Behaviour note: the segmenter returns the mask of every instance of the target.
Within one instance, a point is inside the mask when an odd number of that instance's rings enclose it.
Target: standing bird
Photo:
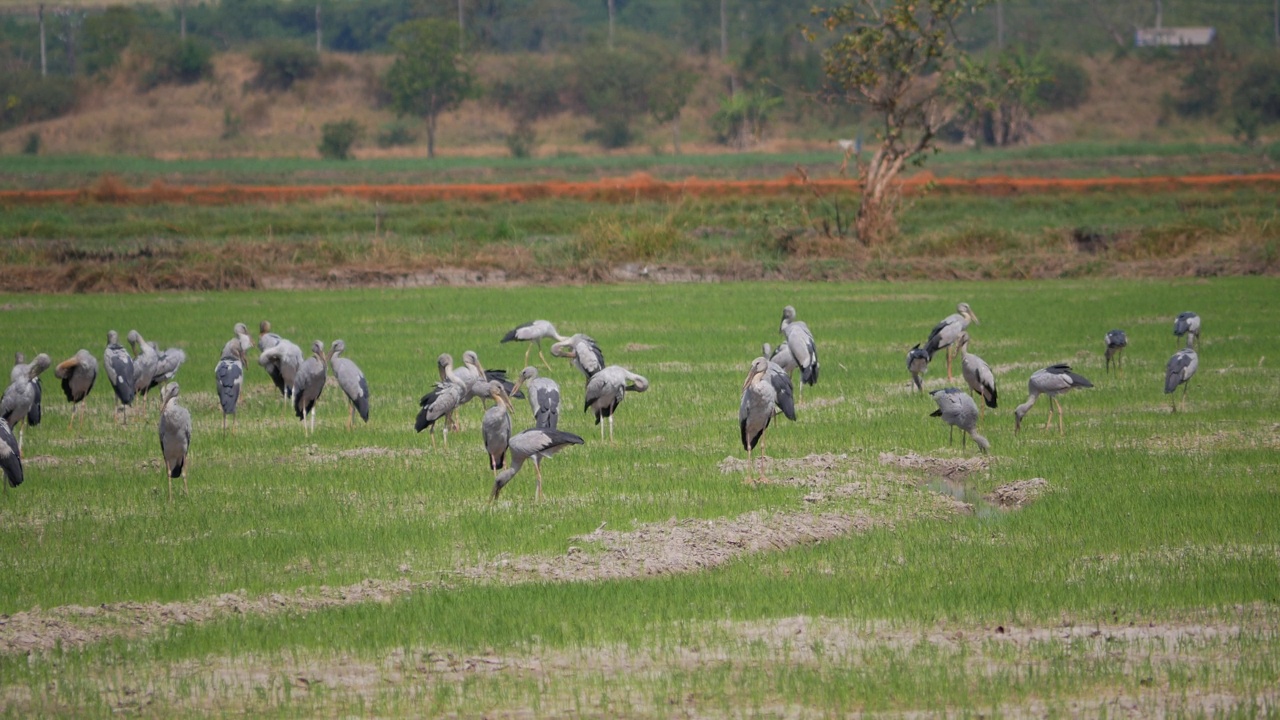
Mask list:
[[[148,389],[148,393],[157,386],[163,387],[167,383],[174,380],[179,369],[186,360],[185,351],[179,348],[170,348],[162,351],[158,349],[157,344],[152,341],[151,346],[157,353],[157,361],[156,370]]]
[[[985,406],[993,409],[997,408],[998,397],[996,381],[989,365],[981,358],[968,352],[968,345],[971,339],[966,333],[962,333],[958,344],[958,356],[961,361],[961,368],[963,377],[971,390],[982,398]],[[979,418],[983,409],[979,407]]]
[[[767,482],[762,470],[758,468],[752,454],[755,447],[762,441],[765,431],[779,408],[789,420],[796,421],[791,382],[787,374],[769,361],[766,354],[753,361],[743,386],[740,404],[739,419],[741,442],[748,453],[749,465],[758,472],[760,482]]]
[[[1015,434],[1019,431],[1023,418],[1042,394],[1047,395],[1051,402],[1049,416],[1044,429],[1051,427],[1055,405],[1057,408],[1060,432],[1064,433],[1062,410],[1056,396],[1077,388],[1090,388],[1094,385],[1081,375],[1072,372],[1068,364],[1055,364],[1032,374],[1028,382],[1029,397],[1027,401],[1015,408]]]
[[[151,386],[151,382],[156,373],[159,356],[155,349],[143,339],[141,335],[135,330],[130,330],[127,338],[133,350],[134,360],[134,377],[135,395],[143,398],[145,403],[147,391]]]
[[[1201,322],[1200,317],[1196,313],[1187,311],[1179,314],[1175,320],[1173,334],[1179,338],[1187,337],[1188,341],[1194,339],[1194,343],[1198,348],[1199,342]],[[1186,347],[1192,347],[1189,343]]]
[[[315,430],[315,405],[323,390],[326,382],[326,361],[323,341],[317,340],[311,346],[312,356],[302,363],[296,374],[293,395],[295,414],[303,423],[304,430],[308,436]],[[309,412],[311,421],[310,430],[307,429],[307,416]]]
[[[496,405],[485,412],[482,422],[482,438],[489,457],[490,467],[496,476],[499,470],[503,469],[511,431],[511,403],[501,383],[497,381],[489,381],[490,393]]]
[[[159,430],[160,443],[169,481],[169,498],[172,502],[173,490],[172,478],[182,477],[184,495],[188,493],[186,474],[186,461],[190,443],[192,424],[189,412],[177,402],[179,391],[179,383],[171,382],[162,390]]]
[[[1174,394],[1178,385],[1182,385],[1184,389],[1183,393],[1184,407],[1189,382],[1198,369],[1198,354],[1191,346],[1191,337],[1187,336],[1187,347],[1176,352],[1169,360],[1166,368],[1165,389],[1165,394]],[[1176,393],[1172,399],[1173,412],[1177,412],[1177,398]]]
[[[814,338],[806,323],[795,320],[796,313],[795,308],[789,305],[784,307],[780,328],[780,332],[786,339],[786,345],[800,373],[801,384],[815,385],[818,379],[819,363]]]
[[[536,343],[540,358],[550,372],[551,368],[542,351],[541,344],[541,339],[551,339],[558,342],[568,339],[559,334],[553,324],[545,320],[535,320],[516,327],[505,335],[500,342],[505,343],[513,341],[521,341],[533,343],[527,347],[524,365],[528,365],[531,351]]]
[[[918,342],[907,354],[906,365],[912,377],[913,382],[918,391],[922,391],[922,375],[927,371],[930,358],[927,352],[921,348]]]
[[[1122,330],[1118,329],[1114,329],[1106,333],[1105,340],[1106,347],[1105,352],[1106,369],[1108,374],[1114,357],[1118,372],[1122,372],[1122,359],[1124,351],[1127,346],[1127,334]]]
[[[107,344],[104,354],[104,367],[119,403],[119,409],[123,414],[124,422],[127,426],[127,407],[133,402],[135,395],[134,372],[133,359],[125,348],[118,343],[118,332],[110,330],[107,336]]]
[[[974,440],[984,454],[990,450],[990,444],[986,438],[976,432],[976,428],[979,417],[979,408],[971,397],[957,388],[950,387],[930,392],[939,409],[931,413],[930,417],[941,417],[953,430],[958,427]],[[962,436],[962,448],[964,441],[964,436]]]
[[[14,373],[14,377],[0,397],[0,418],[4,419],[12,432],[13,427],[18,429],[16,445],[20,455],[23,440],[24,424],[30,424],[33,408],[39,398],[37,380],[39,375],[50,366],[51,362],[47,354],[41,353],[29,364],[23,363],[21,367],[25,373]],[[37,422],[40,414],[36,413]]]
[[[452,382],[442,382],[436,384],[432,391],[422,397],[419,402],[420,410],[415,421],[415,431],[420,433],[424,429],[430,428],[433,447],[435,446],[434,425],[442,418],[446,419],[443,430],[444,438],[444,444],[447,448],[447,438],[449,430],[449,423],[455,410],[460,404],[465,391],[460,385]]]
[[[249,335],[246,323],[238,322],[233,325],[233,334],[241,346],[241,348],[246,357],[250,349],[254,347],[254,343]]]
[[[17,487],[23,482],[24,478],[23,468],[17,440],[14,436],[10,427],[4,419],[0,417],[0,466],[3,470],[5,478],[5,493],[9,487]]]
[[[300,347],[270,331],[270,322],[262,321],[260,325],[260,335],[258,345],[260,352],[258,362],[268,373],[277,388],[285,399],[292,399],[297,372],[305,360]]]
[[[573,366],[582,372],[588,381],[606,367],[603,353],[596,341],[589,336],[579,333],[551,345],[551,355],[571,359]]]
[[[931,361],[938,350],[946,348],[947,376],[949,382],[953,379],[951,367],[953,345],[958,341],[960,336],[967,328],[970,323],[981,324],[966,302],[962,302],[957,305],[957,312],[946,317],[933,328],[926,342],[925,349]]]
[[[527,366],[521,372],[512,392],[518,392],[524,386],[534,417],[535,427],[553,430],[557,428],[561,394],[558,384],[553,379],[540,377],[535,366]]]
[[[339,386],[347,396],[351,407],[347,427],[351,428],[357,410],[364,422],[368,423],[369,405],[369,391],[366,379],[363,373],[356,364],[352,361],[340,356],[346,349],[344,340],[339,339],[332,342],[329,357],[329,364]]]
[[[617,408],[624,398],[627,391],[644,392],[650,387],[647,379],[620,366],[608,366],[593,376],[587,385],[585,394],[584,411],[594,410],[596,424],[601,426],[601,437],[604,438],[604,427],[601,423],[602,418],[608,418],[610,442],[613,438],[613,416]]]
[[[508,445],[511,455],[511,465],[497,475],[491,494],[491,500],[496,500],[504,486],[510,482],[519,471],[526,460],[533,459],[537,476],[537,485],[536,496],[539,501],[542,497],[542,479],[540,469],[540,460],[550,457],[568,446],[584,444],[584,440],[579,436],[563,431],[538,428],[532,428],[523,431],[509,438]]]
[[[26,425],[33,427],[39,426],[42,418],[42,387],[39,376],[50,364],[47,354],[43,362],[44,366],[36,376],[30,379],[34,396],[31,406],[26,415]],[[21,377],[28,377],[32,366],[25,362],[25,355],[20,351],[15,353],[15,364],[11,371],[11,382]]]
[[[500,382],[505,390],[514,397],[524,397],[512,392],[514,385],[508,380],[504,370],[486,370],[482,365],[476,353],[470,349],[463,353],[464,368],[455,369],[455,375],[464,385],[469,392],[468,396],[464,399],[464,403],[473,398],[480,398],[484,404],[490,399],[489,382],[494,381]]]
[[[242,345],[238,339],[232,339],[225,344],[219,361],[215,367],[215,375],[218,395],[223,414],[223,432],[227,430],[227,414],[235,416],[243,381],[244,367],[246,360]]]
[[[54,372],[55,376],[61,380],[61,385],[68,402],[73,404],[72,416],[68,426],[69,431],[75,418],[77,410],[83,410],[82,403],[93,388],[98,370],[97,361],[89,351],[81,349],[72,357],[57,365]]]

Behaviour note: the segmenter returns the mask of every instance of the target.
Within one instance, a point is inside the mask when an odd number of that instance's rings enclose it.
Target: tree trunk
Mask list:
[[[880,245],[891,237],[896,228],[895,217],[897,206],[897,190],[893,183],[902,168],[905,158],[900,152],[883,147],[877,151],[861,176],[861,198],[855,222],[856,237],[864,246]]]
[[[39,32],[41,74],[42,78],[47,76],[47,66],[44,15],[44,5],[40,4],[38,8]]]
[[[614,33],[615,11],[615,0],[607,0],[608,16],[608,47],[611,51],[614,47]]]
[[[737,92],[736,79],[728,60],[728,29],[727,0],[720,0],[720,59],[725,66],[728,72],[728,90],[731,97],[735,96]]]
[[[187,36],[186,17],[186,0],[182,0],[179,4],[180,36],[180,40],[185,42]]]
[[[464,51],[465,34],[464,15],[464,7],[463,0],[458,0],[457,6],[458,14],[459,36],[459,51],[460,53]]]
[[[674,155],[680,155],[681,153],[680,139],[681,135],[680,116],[678,113],[672,121],[673,151]]]
[[[322,32],[321,11],[321,7],[319,3],[317,3],[315,9],[315,45],[316,53],[320,54],[322,50]]]
[[[435,150],[436,115],[428,115],[426,118],[427,134],[428,158],[432,160],[435,156]]]

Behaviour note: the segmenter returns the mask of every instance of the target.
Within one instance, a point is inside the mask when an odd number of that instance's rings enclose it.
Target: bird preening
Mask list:
[[[1167,363],[1164,389],[1165,393],[1172,395],[1172,411],[1177,413],[1177,396],[1175,392],[1180,384],[1183,388],[1183,403],[1185,408],[1187,391],[1190,381],[1197,371],[1199,360],[1198,354],[1192,347],[1192,337],[1188,334],[1186,347],[1176,352]]]
[[[933,391],[931,395],[938,407],[930,416],[939,417],[953,429],[958,427],[968,436],[972,438],[984,454],[989,452],[990,444],[986,438],[976,432],[979,415],[978,406],[970,396],[953,386]],[[962,435],[962,447],[964,443],[964,435]]]
[[[1118,329],[1114,329],[1106,333],[1105,340],[1105,355],[1106,369],[1109,374],[1113,358],[1118,372],[1122,372],[1122,363],[1124,351],[1128,344],[1128,339],[1125,331]]]
[[[755,473],[760,482],[766,482],[763,470],[759,468],[757,459],[753,457],[753,450],[760,444],[775,414],[780,411],[790,420],[796,421],[791,379],[782,368],[768,358],[766,346],[766,354],[753,360],[743,385],[738,417],[742,445],[747,452],[749,469]]]

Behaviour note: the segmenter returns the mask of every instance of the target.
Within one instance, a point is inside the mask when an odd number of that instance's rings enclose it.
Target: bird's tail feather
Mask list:
[[[179,460],[173,467],[170,472],[169,477],[172,479],[180,477],[186,460]]]

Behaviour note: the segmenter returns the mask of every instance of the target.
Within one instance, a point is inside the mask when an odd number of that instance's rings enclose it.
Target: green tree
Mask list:
[[[894,181],[907,163],[920,164],[936,147],[937,133],[952,115],[948,94],[949,77],[954,74],[960,52],[953,29],[957,20],[974,9],[981,0],[858,0],[851,4],[820,12],[826,31],[841,34],[825,52],[823,59],[831,96],[841,101],[867,108],[878,117],[877,137],[879,145],[868,164],[858,166],[861,195],[855,226],[858,240],[871,246],[893,235],[899,198]]]
[[[598,42],[580,49],[573,59],[572,108],[592,118],[598,126],[589,134],[607,148],[624,147],[634,139],[633,123],[648,114],[661,123],[674,121],[686,103],[696,77],[683,63],[679,55],[655,38],[644,36],[628,36],[619,32],[613,47]]]
[[[391,30],[390,41],[397,57],[384,80],[396,112],[401,115],[417,115],[424,119],[427,131],[428,157],[434,157],[437,124],[440,114],[457,108],[472,95],[473,77],[468,58],[458,51],[458,26],[456,22],[426,19],[404,23]]]
[[[997,146],[1007,146],[1022,141],[1030,130],[1030,120],[1040,107],[1037,87],[1048,75],[1048,70],[1039,58],[1029,57],[1019,51],[1007,51],[982,61],[962,56],[958,58],[954,73],[949,76],[949,89],[956,107],[956,120],[965,128],[967,136],[979,142]]]
[[[488,93],[488,97],[499,107],[508,112],[516,124],[507,141],[513,156],[524,157],[531,155],[537,140],[534,124],[540,119],[557,114],[565,109],[561,95],[567,91],[564,80],[564,69],[555,64],[526,57],[502,72]]]

